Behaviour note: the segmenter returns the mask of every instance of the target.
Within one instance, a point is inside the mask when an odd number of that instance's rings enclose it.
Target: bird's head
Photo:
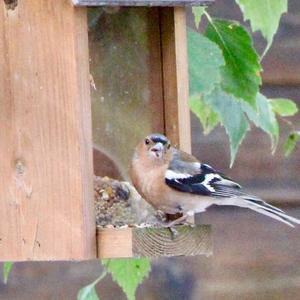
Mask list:
[[[144,138],[144,140],[139,144],[138,148],[139,152],[142,152],[142,154],[146,154],[148,158],[150,158],[156,160],[163,160],[166,154],[170,148],[171,147],[170,142],[165,136],[161,134],[155,133],[156,134],[151,134]]]

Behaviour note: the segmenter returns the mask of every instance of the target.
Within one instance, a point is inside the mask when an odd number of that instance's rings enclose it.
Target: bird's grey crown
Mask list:
[[[153,141],[151,142],[158,143],[162,143],[164,145],[168,143],[169,141],[166,136],[163,135],[158,133],[154,133],[154,134],[149,135],[149,138]]]

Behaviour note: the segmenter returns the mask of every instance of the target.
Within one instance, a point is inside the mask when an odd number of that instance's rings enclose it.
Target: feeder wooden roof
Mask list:
[[[166,0],[73,0],[74,5],[83,6],[167,6],[171,7],[178,6],[204,6],[210,4],[214,2],[214,0],[172,0],[174,1]]]

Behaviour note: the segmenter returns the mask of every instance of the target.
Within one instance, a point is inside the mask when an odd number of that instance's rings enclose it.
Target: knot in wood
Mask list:
[[[9,9],[14,10],[18,4],[18,0],[4,0],[5,6],[6,4],[6,9],[9,10]]]
[[[25,172],[25,165],[19,158],[17,161],[16,159],[15,167],[17,175],[23,175]]]

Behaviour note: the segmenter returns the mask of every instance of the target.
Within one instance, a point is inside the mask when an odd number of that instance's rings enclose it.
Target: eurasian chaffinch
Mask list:
[[[210,166],[199,162],[195,157],[189,154],[172,147],[169,140],[163,134],[151,134],[137,145],[131,164],[130,175],[133,184],[142,197],[158,210],[171,215],[180,213],[183,216],[168,224],[170,227],[184,221],[187,217],[204,211],[211,205],[232,205],[251,209],[255,211],[273,218],[293,227],[293,223],[300,224],[300,220],[290,216],[280,209],[273,206],[254,196],[249,195],[241,191],[241,186],[217,171]]]

